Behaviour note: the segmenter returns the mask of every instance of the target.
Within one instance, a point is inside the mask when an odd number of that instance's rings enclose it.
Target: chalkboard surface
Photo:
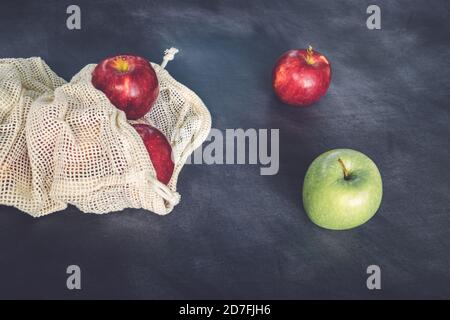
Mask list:
[[[141,210],[130,209],[102,216],[81,213],[74,207],[36,220],[12,207],[0,206],[0,298],[142,298],[157,299],[234,298],[276,299],[326,298],[450,298],[450,225],[449,116],[450,6],[448,1],[376,1],[381,9],[381,30],[368,30],[366,8],[375,1],[80,1],[75,1],[81,10],[81,30],[68,30],[66,8],[74,1],[3,1],[0,13],[0,57],[42,57],[56,72],[67,80],[85,65],[119,53],[135,53],[160,63],[164,49],[174,46],[181,51],[167,67],[173,77],[196,92],[212,112],[213,126],[223,132],[227,129],[279,129],[279,172],[275,175],[260,175],[260,165],[192,164],[186,166],[180,175],[178,189],[183,199],[171,214],[163,217]],[[380,168],[384,185],[384,198],[378,214],[364,226],[345,232],[333,232],[318,228],[310,222],[303,209],[301,199],[302,182],[308,166],[315,157],[327,150],[341,147],[353,148],[370,156]],[[276,59],[287,49],[305,47],[309,44],[327,56],[333,67],[332,84],[326,96],[313,107],[300,109],[282,105],[271,90],[271,70]],[[70,264],[81,267],[82,290],[68,290],[66,269]],[[366,269],[372,264],[381,268],[381,290],[368,290]]]

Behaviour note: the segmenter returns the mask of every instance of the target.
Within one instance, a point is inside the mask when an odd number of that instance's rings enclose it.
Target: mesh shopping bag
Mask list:
[[[156,103],[148,114],[135,122],[151,124],[164,133],[171,145],[175,167],[168,186],[158,181],[149,156],[141,139],[122,111],[114,107],[103,93],[92,86],[91,75],[95,65],[87,65],[67,83],[52,72],[40,58],[0,60],[0,166],[0,203],[14,206],[34,216],[40,216],[66,208],[68,204],[74,205],[84,212],[105,213],[130,208],[143,208],[159,214],[168,214],[179,201],[180,197],[176,190],[177,178],[186,159],[206,138],[211,126],[210,114],[200,98],[190,90],[172,78],[164,68],[166,61],[160,66],[153,63],[160,85],[160,93]],[[165,59],[173,57],[173,52],[169,51]]]

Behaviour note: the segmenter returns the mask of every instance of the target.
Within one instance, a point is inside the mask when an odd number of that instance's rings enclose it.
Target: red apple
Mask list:
[[[158,97],[159,91],[159,86],[156,74],[150,63],[144,58],[138,56],[126,55],[121,55],[105,59],[97,65],[92,74],[92,83],[95,88],[102,91],[108,98],[114,106],[125,112],[127,119],[134,120],[139,119],[149,112]]]
[[[329,86],[331,79],[331,67],[326,57],[318,52],[313,50],[311,46],[307,50],[303,49],[291,50],[283,54],[278,60],[273,70],[273,80],[272,84],[275,92],[281,101],[287,104],[295,106],[308,106],[318,101],[326,92]]]
[[[167,184],[170,180],[173,173],[174,168],[174,164],[172,158],[172,151],[171,146],[165,136],[157,129],[149,125],[143,124],[132,124],[141,137],[148,152],[154,168],[156,172],[157,178],[161,183]]]

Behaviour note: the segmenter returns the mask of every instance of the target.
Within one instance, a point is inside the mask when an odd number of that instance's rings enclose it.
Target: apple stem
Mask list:
[[[346,167],[342,159],[339,158],[338,161],[342,167],[344,175],[344,179],[347,180],[348,180],[350,175],[349,172]]]
[[[314,53],[313,49],[311,45],[309,45],[309,46],[306,53],[306,57],[305,59],[307,63],[311,65],[312,64],[314,63],[313,54]]]

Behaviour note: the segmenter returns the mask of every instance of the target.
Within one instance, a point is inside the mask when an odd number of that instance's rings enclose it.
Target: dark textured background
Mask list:
[[[97,62],[106,56],[128,52],[146,56],[159,63],[164,49],[173,45],[181,51],[167,68],[174,77],[198,93],[210,110],[215,128],[280,128],[280,172],[274,176],[259,176],[259,166],[233,165],[187,165],[181,173],[179,185],[182,201],[169,216],[162,217],[140,210],[129,210],[103,216],[80,213],[75,207],[36,220],[12,208],[0,206],[0,298],[432,298],[450,298],[449,110],[450,8],[448,1],[161,1],[17,1],[2,1],[0,13],[0,57],[41,56],[58,74],[68,79],[86,64]],[[301,202],[301,185],[308,165],[320,152],[339,147],[355,148],[369,155],[379,166],[384,181],[384,198],[378,214],[367,224],[347,232],[326,231],[313,225],[304,213]],[[271,90],[271,69],[276,58],[285,50],[309,44],[325,54],[333,65],[333,79],[328,94],[313,108],[296,109],[278,103]],[[82,267],[82,291],[67,291],[65,269],[71,263]],[[382,270],[382,291],[367,291],[365,270],[369,264],[378,264]],[[371,31],[366,28],[366,7],[374,2],[382,7],[382,30]],[[82,31],[71,31],[66,28],[66,6],[78,3],[82,10]]]

